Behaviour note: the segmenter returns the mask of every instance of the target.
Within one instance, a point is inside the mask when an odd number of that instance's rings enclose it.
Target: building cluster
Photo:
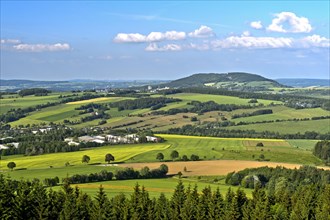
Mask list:
[[[5,149],[9,149],[11,147],[18,148],[19,144],[18,142],[10,142],[12,143],[0,144],[0,150]],[[12,137],[7,137],[5,138],[1,138],[0,140],[2,141],[8,139],[12,139]]]
[[[140,137],[140,136],[136,134],[132,134],[121,136],[114,135],[108,134],[110,135],[105,135],[89,136],[87,135],[78,137],[78,142],[74,141],[74,139],[72,138],[66,138],[64,141],[68,143],[70,145],[79,145],[79,143],[83,142],[87,143],[88,142],[92,142],[100,144],[108,143],[113,144],[130,144],[137,143],[141,142]],[[152,136],[145,136],[145,141],[143,142],[153,142],[155,143],[160,142],[160,138]]]

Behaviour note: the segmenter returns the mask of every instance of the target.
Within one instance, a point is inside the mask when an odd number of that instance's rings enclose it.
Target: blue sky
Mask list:
[[[115,1],[111,2],[99,1],[92,2],[76,1],[65,2],[51,1],[1,1],[1,79],[59,80],[80,79],[128,80],[137,79],[175,79],[197,73],[242,71],[259,74],[271,78],[329,78],[329,50],[330,46],[329,35],[329,1],[199,1]]]

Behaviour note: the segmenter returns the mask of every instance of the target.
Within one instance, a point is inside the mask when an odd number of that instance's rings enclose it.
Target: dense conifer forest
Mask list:
[[[248,198],[243,190],[239,189],[235,192],[230,189],[226,192],[214,191],[207,187],[199,191],[196,186],[184,187],[183,183],[179,181],[171,197],[167,198],[162,194],[157,198],[151,198],[145,188],[136,184],[133,193],[127,197],[121,194],[109,199],[101,185],[95,197],[93,198],[84,193],[77,187],[73,188],[66,181],[63,185],[61,190],[55,191],[45,188],[37,179],[31,182],[23,181],[15,181],[5,178],[1,174],[0,179],[0,213],[1,219],[116,219],[229,219],[325,219],[330,219],[330,185],[314,184],[301,185],[295,191],[285,190],[281,191],[276,194],[268,192],[257,186],[252,194],[252,198]]]

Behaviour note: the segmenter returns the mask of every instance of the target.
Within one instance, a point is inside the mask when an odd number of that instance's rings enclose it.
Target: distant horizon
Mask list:
[[[18,78],[11,78],[13,79],[7,78],[0,78],[0,80],[18,80],[37,81],[62,81],[60,82],[69,81],[114,81],[112,82],[119,81],[123,81],[127,82],[134,81],[171,81],[179,79],[184,78],[191,76],[195,74],[210,74],[208,73],[200,72],[202,73],[196,73],[185,76],[179,78],[169,79],[107,79],[105,78],[101,79],[86,78],[82,78],[62,79],[56,79],[52,80],[46,79],[38,79]],[[293,78],[292,77],[288,78],[283,77],[277,78],[269,78],[259,74],[256,74],[268,79],[274,80],[285,79],[295,79],[314,80],[330,80],[330,76],[329,78],[301,78],[297,77]],[[219,72],[214,74],[224,74]],[[255,73],[250,73],[253,74]]]
[[[255,73],[271,79],[287,77],[294,78],[328,78],[330,74],[330,22],[329,1],[303,1],[289,0],[284,2],[274,1],[96,1],[92,2],[78,1],[0,1],[1,59],[0,78],[7,79],[59,80],[80,79],[93,79],[102,80],[106,79],[127,80],[151,79],[158,80],[166,78],[170,80],[181,78],[193,73],[202,72],[232,72],[232,70]]]

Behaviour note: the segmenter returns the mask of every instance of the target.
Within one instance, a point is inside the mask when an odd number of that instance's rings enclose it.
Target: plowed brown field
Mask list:
[[[147,166],[151,169],[157,168],[162,164],[166,164],[169,168],[169,174],[177,174],[180,170],[185,176],[208,175],[225,175],[230,172],[242,170],[246,168],[253,168],[265,166],[272,167],[281,166],[293,169],[302,166],[301,164],[291,164],[287,163],[267,162],[251,161],[231,160],[215,160],[213,161],[200,161],[178,162],[167,162],[145,163],[139,163],[121,164],[118,166],[125,167],[131,167],[136,169],[140,169]],[[329,167],[319,167],[317,168],[330,169]],[[188,172],[183,172],[185,166]]]

